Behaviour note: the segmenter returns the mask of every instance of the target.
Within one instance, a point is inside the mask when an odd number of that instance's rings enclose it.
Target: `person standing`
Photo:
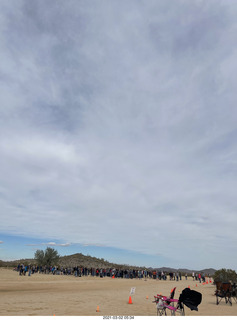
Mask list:
[[[201,274],[199,272],[198,277],[200,284],[201,282]]]

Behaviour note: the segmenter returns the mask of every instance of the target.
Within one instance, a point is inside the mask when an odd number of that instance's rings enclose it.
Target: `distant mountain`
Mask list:
[[[212,277],[217,270],[212,268],[200,270],[181,269],[178,269],[167,267],[163,267],[159,268],[149,268],[149,269],[161,271],[168,273],[173,272],[177,272],[182,274],[183,275],[187,274],[187,275],[191,276],[193,272],[196,273],[204,273],[206,275],[210,274]]]
[[[89,268],[107,268],[126,269],[130,268],[131,269],[147,269],[154,270],[163,271],[167,273],[172,272],[180,272],[184,275],[185,274],[191,275],[193,272],[197,273],[201,272],[201,273],[213,275],[217,270],[213,269],[213,268],[201,270],[177,269],[172,268],[168,267],[152,268],[147,268],[143,267],[133,266],[122,264],[118,264],[107,261],[103,259],[84,255],[81,253],[76,253],[76,254],[65,256],[60,257],[58,265],[62,267],[68,267],[81,266]],[[9,261],[7,262],[0,260],[0,267],[15,267],[19,264],[32,265],[36,264],[36,259],[19,259],[21,260]]]
[[[201,270],[201,273],[213,275],[217,270],[212,268],[207,269]]]

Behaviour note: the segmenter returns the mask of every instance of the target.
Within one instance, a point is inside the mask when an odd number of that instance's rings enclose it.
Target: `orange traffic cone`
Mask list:
[[[146,296],[146,299],[148,299],[148,296]]]
[[[99,312],[99,306],[97,306],[96,311],[97,312]]]
[[[132,300],[131,296],[129,296],[129,300],[128,304],[132,304]]]

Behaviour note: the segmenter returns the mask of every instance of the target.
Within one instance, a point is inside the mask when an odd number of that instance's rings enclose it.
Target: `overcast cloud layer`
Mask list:
[[[217,266],[221,257],[226,267],[236,268],[236,258],[233,253],[237,245],[237,196],[237,107],[236,75],[237,71],[237,1],[102,1],[17,1],[0,2],[0,65],[0,90],[1,94],[0,117],[0,233],[57,239],[63,243],[80,243],[114,247],[172,258],[184,266],[192,261],[192,265]]]

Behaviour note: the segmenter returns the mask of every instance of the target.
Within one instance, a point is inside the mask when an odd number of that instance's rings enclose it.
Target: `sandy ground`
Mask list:
[[[181,291],[188,286],[192,289],[202,293],[202,302],[199,306],[199,312],[192,311],[185,306],[185,315],[190,316],[237,316],[237,304],[234,300],[232,306],[223,301],[217,306],[214,294],[215,286],[210,283],[204,285],[190,279],[178,281],[169,281],[148,279],[148,281],[136,279],[120,279],[88,277],[60,276],[34,274],[30,276],[19,276],[17,272],[8,269],[0,268],[0,316],[43,316],[48,315],[65,316],[69,315],[74,316],[130,315],[139,316],[156,316],[156,306],[153,302],[155,294],[169,295],[172,288],[176,287],[176,291],[175,298],[178,298]],[[135,294],[131,295],[132,300],[132,304],[128,304],[131,287],[135,287]],[[98,306],[100,312],[96,312]]]

